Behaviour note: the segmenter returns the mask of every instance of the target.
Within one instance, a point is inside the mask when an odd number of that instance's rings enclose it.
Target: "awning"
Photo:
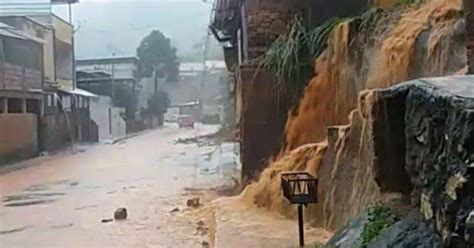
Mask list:
[[[82,96],[87,97],[96,98],[99,96],[95,94],[85,90],[78,88],[76,88],[72,90],[60,89],[58,89],[58,90],[69,94]]]

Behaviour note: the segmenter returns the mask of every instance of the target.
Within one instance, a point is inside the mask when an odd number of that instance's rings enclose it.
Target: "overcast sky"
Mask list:
[[[80,0],[79,3],[73,5],[73,23],[78,30],[76,34],[76,56],[80,58],[101,57],[109,56],[113,53],[123,56],[135,55],[136,48],[142,39],[154,29],[161,31],[170,38],[180,54],[190,53],[193,45],[201,41],[206,33],[209,22],[212,5],[201,0]],[[67,5],[55,5],[52,11],[68,21],[68,10]],[[1,3],[10,2],[26,2],[30,3],[49,2],[49,0],[0,0]]]

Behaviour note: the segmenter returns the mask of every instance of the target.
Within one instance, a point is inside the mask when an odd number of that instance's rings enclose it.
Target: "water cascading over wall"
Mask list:
[[[403,12],[391,11],[381,12],[373,11],[367,13],[365,19],[373,17],[372,22],[357,24],[365,20],[347,22],[340,25],[334,30],[329,42],[329,46],[325,53],[316,60],[315,67],[315,76],[306,88],[305,93],[300,102],[301,106],[291,114],[286,126],[286,150],[291,150],[303,144],[320,141],[326,137],[326,127],[333,125],[342,125],[348,123],[348,115],[355,107],[360,90],[386,87],[410,79],[426,76],[436,76],[454,74],[465,67],[464,23],[458,0],[438,0],[417,8],[409,9]]]
[[[379,9],[367,12],[360,18],[353,19],[337,26],[332,32],[326,51],[315,61],[315,75],[306,88],[298,108],[290,112],[286,127],[286,137],[281,154],[262,173],[259,180],[246,188],[242,194],[246,201],[278,212],[290,217],[294,217],[294,210],[282,198],[279,182],[281,171],[292,170],[306,170],[320,178],[319,204],[311,207],[307,214],[314,224],[334,230],[342,226],[347,220],[361,212],[369,203],[382,198],[388,193],[405,193],[411,190],[410,184],[400,185],[407,182],[407,175],[402,172],[391,177],[390,165],[387,171],[371,169],[384,161],[375,159],[375,154],[380,154],[380,149],[390,149],[385,160],[400,156],[396,143],[392,146],[381,138],[387,130],[378,128],[398,119],[397,112],[384,110],[381,106],[393,103],[379,103],[370,91],[362,94],[358,105],[359,93],[367,89],[384,88],[409,79],[427,76],[436,76],[462,73],[466,64],[465,55],[464,26],[460,3],[456,0],[432,0],[425,4],[404,9],[383,10]],[[400,131],[402,123],[395,124],[390,132],[396,133]],[[374,118],[381,119],[378,123]],[[398,160],[393,160],[394,166]]]

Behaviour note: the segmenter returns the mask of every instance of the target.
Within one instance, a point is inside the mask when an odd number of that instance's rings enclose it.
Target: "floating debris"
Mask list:
[[[108,223],[113,221],[113,219],[109,218],[107,219],[103,219],[102,218],[101,223]]]
[[[186,206],[191,207],[199,207],[200,203],[200,199],[199,197],[195,197],[195,198],[188,199],[186,205]]]
[[[173,209],[169,212],[171,213],[178,212],[181,210],[177,207]]]

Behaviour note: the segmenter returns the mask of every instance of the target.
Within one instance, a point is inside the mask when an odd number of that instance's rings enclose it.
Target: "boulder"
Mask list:
[[[373,241],[368,246],[368,248],[377,248],[381,247],[402,248],[411,247],[424,248],[434,248],[443,247],[441,239],[437,234],[433,226],[426,222],[425,221],[422,214],[417,211],[415,211],[385,230]]]
[[[127,213],[127,209],[125,208],[118,208],[114,213],[114,219],[117,220],[123,220],[127,219],[128,215]]]
[[[362,243],[361,235],[363,231],[364,227],[368,220],[368,215],[369,214],[365,213],[352,220],[346,225],[342,228],[338,230],[326,244],[324,248],[357,248],[361,247]]]

